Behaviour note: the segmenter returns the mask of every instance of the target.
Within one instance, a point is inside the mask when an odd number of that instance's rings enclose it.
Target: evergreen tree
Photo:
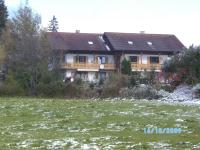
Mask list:
[[[5,28],[8,15],[7,8],[4,3],[4,0],[0,0],[0,34],[1,36],[2,29]]]
[[[56,17],[54,15],[51,21],[50,19],[50,24],[48,28],[48,31],[53,32],[57,32],[59,28],[58,27],[58,22]]]
[[[129,59],[128,61],[125,57],[122,62],[122,71],[121,69],[122,73],[122,74],[131,75],[132,68],[131,67],[131,63]]]

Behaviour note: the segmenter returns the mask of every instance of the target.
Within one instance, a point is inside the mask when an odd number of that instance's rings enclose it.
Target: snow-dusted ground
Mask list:
[[[158,94],[162,95],[162,98],[159,99],[160,101],[164,101],[172,103],[176,103],[178,102],[186,104],[200,104],[200,97],[199,99],[195,93],[196,90],[200,89],[200,84],[197,84],[197,85],[193,87],[186,85],[181,85],[176,88],[172,93],[168,93],[168,92],[162,90],[158,92],[160,93]]]

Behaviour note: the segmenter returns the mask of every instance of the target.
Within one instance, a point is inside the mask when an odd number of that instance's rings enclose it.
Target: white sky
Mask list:
[[[42,19],[42,26],[47,27],[53,15],[55,15],[58,21],[59,25],[59,31],[66,32],[75,32],[76,29],[81,30],[81,32],[92,32],[96,33],[111,32],[130,32],[137,33],[140,31],[144,31],[147,33],[174,34],[180,39],[185,46],[188,46],[192,44],[196,45],[200,45],[200,0],[29,0],[29,4],[33,9],[36,12],[41,15]],[[5,0],[5,2],[8,7],[11,14],[21,5],[19,4],[24,4],[25,0]]]

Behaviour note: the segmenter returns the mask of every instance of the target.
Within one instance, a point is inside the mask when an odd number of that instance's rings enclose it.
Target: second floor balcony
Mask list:
[[[161,69],[161,67],[162,65],[158,63],[159,64],[146,64],[132,63],[131,66],[132,70],[135,71],[145,71],[143,70],[149,71],[153,69],[157,70],[155,71],[160,71]]]
[[[98,70],[100,69],[105,70],[115,70],[115,64],[106,64],[90,63],[79,63],[75,62],[77,63],[61,63],[61,68],[64,69],[78,69],[93,70]]]

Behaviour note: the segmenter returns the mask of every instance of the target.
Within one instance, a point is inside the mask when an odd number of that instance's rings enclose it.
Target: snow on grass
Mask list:
[[[78,143],[74,138],[69,138],[67,139],[58,139],[44,140],[43,143],[46,147],[46,148],[50,150],[57,149],[61,149],[65,147],[66,146],[72,148],[74,148],[79,145],[79,141]]]
[[[180,119],[176,119],[176,122],[184,122],[184,120],[179,118]]]
[[[104,150],[113,149],[171,149],[175,148],[180,149],[185,145],[192,149],[200,146],[198,139],[200,134],[199,130],[200,114],[200,109],[196,106],[188,106],[176,104],[171,104],[155,101],[151,101],[151,102],[143,100],[137,101],[119,101],[115,102],[107,101],[79,101],[53,100],[17,99],[13,101],[0,100],[0,106],[3,106],[0,110],[0,137],[1,141],[0,144],[1,149],[53,149],[106,149]],[[183,132],[179,134],[173,135],[144,134],[144,128],[147,127],[157,127],[161,128],[168,127],[180,127]],[[10,106],[14,105],[17,106],[22,104],[23,108],[17,110]],[[187,141],[191,144],[177,143],[181,141]],[[7,117],[6,117],[2,114],[7,114]]]
[[[99,150],[99,147],[93,144],[85,144],[81,145],[81,150]]]
[[[169,148],[171,144],[166,143],[162,142],[147,142],[147,144],[151,146],[155,149],[162,149]]]
[[[22,141],[16,144],[17,146],[17,148],[26,148],[30,147],[33,143],[33,140],[29,139]]]

